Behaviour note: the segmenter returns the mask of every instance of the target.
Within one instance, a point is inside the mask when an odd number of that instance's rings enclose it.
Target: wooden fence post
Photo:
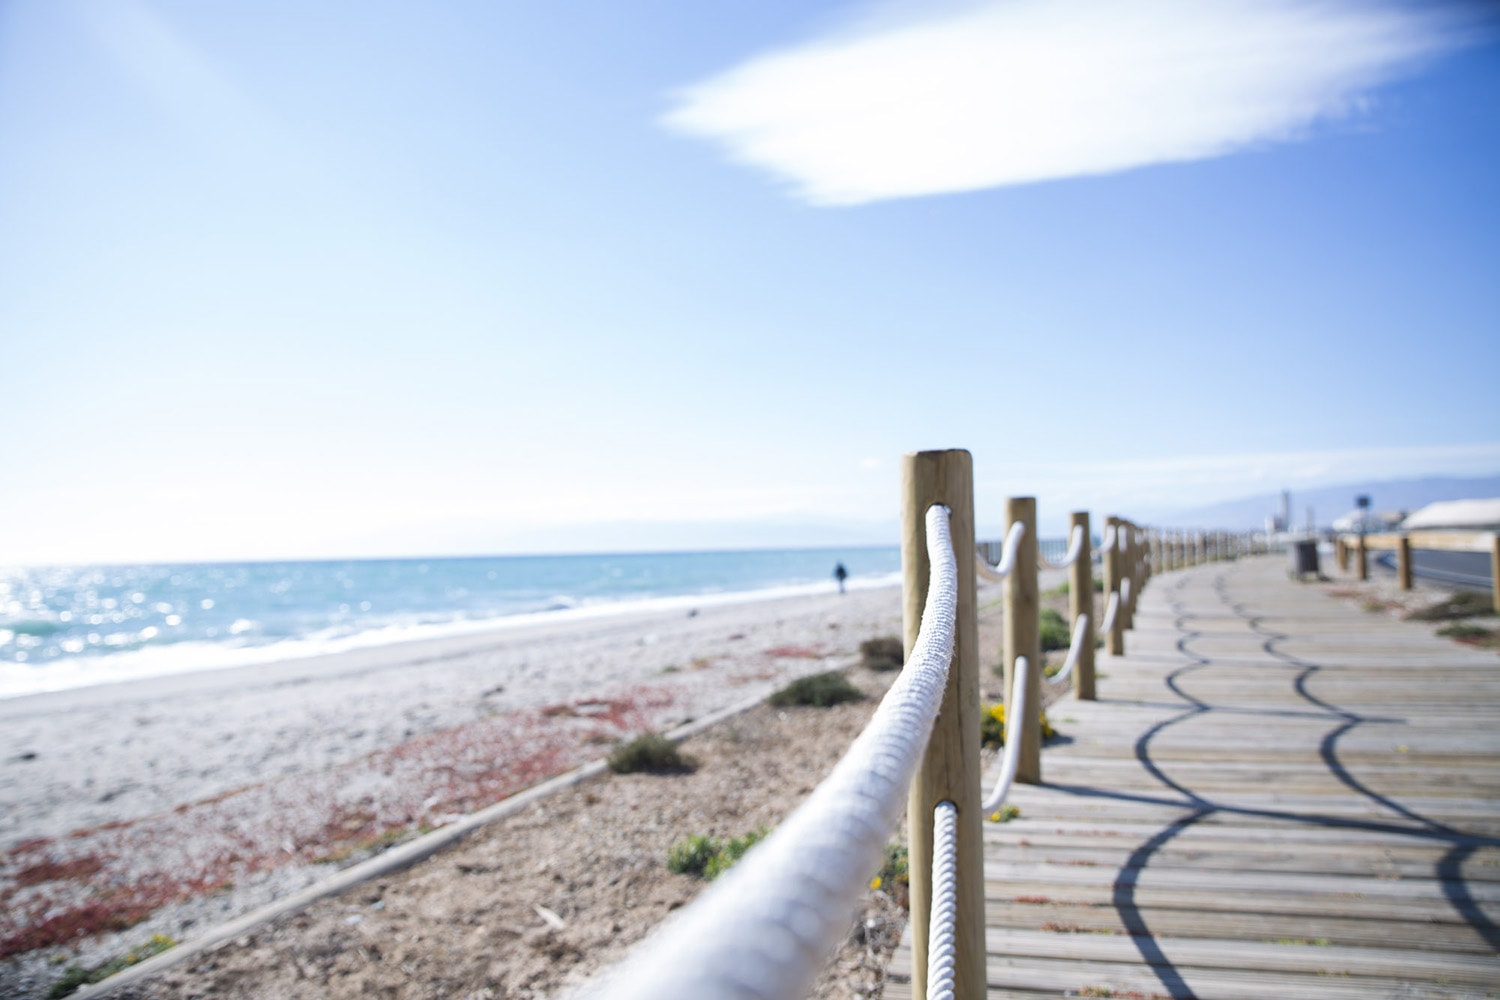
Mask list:
[[[1364,581],[1368,580],[1368,568],[1367,549],[1364,535],[1360,534],[1357,538],[1356,549],[1357,576],[1360,581]]]
[[[925,515],[931,504],[945,504],[951,511],[950,528],[957,564],[958,597],[955,648],[941,709],[925,754],[908,794],[910,915],[913,934],[912,990],[917,997],[926,993],[928,932],[931,914],[931,877],[934,807],[946,800],[957,806],[957,855],[956,996],[982,998],[986,990],[981,823],[979,665],[976,599],[972,458],[965,449],[908,453],[902,463],[902,549],[905,647],[908,657],[914,645],[928,592],[930,569],[926,548]]]
[[[1033,784],[1041,782],[1040,750],[1041,746],[1041,652],[1039,631],[1038,552],[1036,529],[1036,502],[1034,498],[1013,497],[1006,500],[1004,522],[1008,533],[1012,524],[1019,522],[1025,525],[1025,532],[1020,541],[1014,565],[1004,584],[1003,656],[1005,692],[1008,712],[1011,693],[1014,689],[1016,657],[1027,657],[1025,716],[1022,721],[1016,781]]]
[[[1341,573],[1348,573],[1348,550],[1347,545],[1342,535],[1335,536],[1335,555],[1337,564]]]
[[[1413,589],[1413,578],[1410,540],[1408,534],[1402,533],[1398,539],[1397,555],[1399,584],[1402,591],[1409,591]]]
[[[1119,552],[1119,535],[1120,529],[1117,517],[1106,518],[1106,527],[1114,527],[1116,535],[1114,544],[1104,551],[1104,568],[1106,609],[1109,596],[1115,595],[1117,602],[1124,603],[1120,597],[1121,563]],[[1115,656],[1124,654],[1124,646],[1122,621],[1125,610],[1117,605],[1116,615],[1106,638],[1108,653]]]
[[[1133,611],[1140,580],[1135,567],[1135,550],[1133,526],[1128,522],[1120,521],[1119,528],[1121,544],[1121,574],[1130,580],[1127,600],[1123,594],[1118,615],[1121,620],[1122,628],[1127,630],[1133,628]]]
[[[1493,601],[1493,606],[1496,613],[1500,615],[1500,532],[1491,535],[1491,578]]]
[[[1095,678],[1095,652],[1094,647],[1098,619],[1095,607],[1092,572],[1090,520],[1088,511],[1071,513],[1071,530],[1083,532],[1084,547],[1070,568],[1070,621],[1076,624],[1079,614],[1088,615],[1089,623],[1081,640],[1082,644],[1073,673],[1074,697],[1079,700],[1092,700],[1096,699]]]

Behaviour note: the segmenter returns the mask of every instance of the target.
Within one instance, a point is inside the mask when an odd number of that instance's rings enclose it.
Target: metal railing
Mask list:
[[[1488,553],[1490,557],[1490,580],[1495,611],[1500,614],[1500,532],[1479,530],[1415,530],[1407,532],[1387,532],[1367,534],[1347,533],[1335,536],[1335,554],[1340,571],[1350,573],[1350,562],[1354,561],[1357,578],[1363,581],[1369,578],[1369,551],[1395,551],[1397,558],[1397,576],[1402,590],[1413,590],[1413,551],[1428,551]]]

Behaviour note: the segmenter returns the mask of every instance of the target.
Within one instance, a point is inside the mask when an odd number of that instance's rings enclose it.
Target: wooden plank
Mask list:
[[[1203,1000],[1266,1000],[1267,996],[1304,1000],[1366,1000],[1395,997],[1435,1000],[1467,1000],[1486,995],[1467,985],[1425,981],[1414,990],[1412,978],[1382,978],[1330,973],[1290,974],[1253,970],[1179,969],[1182,995]],[[992,959],[988,968],[989,988],[985,996],[993,1000],[1026,996],[1094,996],[1143,997],[1155,1000],[1170,1000],[1173,994],[1150,965],[1122,963],[1095,963],[1055,960]],[[913,995],[894,965],[882,996],[893,1000],[905,1000]]]
[[[1242,938],[1248,940],[1334,944],[1370,947],[1392,947],[1488,955],[1495,952],[1477,933],[1467,938],[1453,932],[1458,919],[1413,920],[1399,916],[1386,908],[1373,908],[1367,914],[1329,916],[1325,904],[1300,914],[1281,910],[1263,913],[1220,903],[1220,909],[1210,908],[1214,898],[1206,897],[1201,905],[1170,906],[1159,903],[1150,907],[1148,926],[1150,933],[1172,937]],[[986,907],[987,926],[1021,928],[1058,933],[1130,934],[1140,928],[1130,926],[1114,907],[1093,902],[1077,903],[1054,901],[1021,905],[996,900]]]
[[[1500,658],[1437,638],[1430,627],[1378,618],[1285,579],[1280,558],[1203,566],[1163,578],[1142,595],[1130,655],[1106,660],[1097,676],[1099,701],[1055,703],[1047,713],[1066,739],[1045,748],[1048,784],[1013,791],[1020,818],[984,827],[988,996],[1078,995],[1089,989],[1146,996],[1251,997],[1479,996],[1500,982]],[[898,950],[884,995],[902,997],[905,952]]]
[[[1253,969],[1272,972],[1389,978],[1446,978],[1449,982],[1477,985],[1500,984],[1500,959],[1495,956],[1410,950],[1402,948],[1363,948],[1331,945],[1317,946],[1276,942],[1165,937],[1157,935],[1150,939],[1148,949],[1161,953],[1158,963],[1197,969]],[[1127,935],[1064,934],[996,928],[986,933],[986,947],[989,955],[1093,962],[1126,963],[1142,959],[1138,941]]]

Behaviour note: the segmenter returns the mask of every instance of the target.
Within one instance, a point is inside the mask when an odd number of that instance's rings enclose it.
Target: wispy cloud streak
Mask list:
[[[982,505],[997,508],[1003,495],[1020,489],[1048,499],[1053,512],[1108,502],[1123,510],[1161,509],[1200,506],[1289,488],[1299,490],[1367,480],[1391,480],[1438,476],[1473,477],[1500,475],[1500,441],[1446,445],[1392,446],[1277,452],[1211,454],[1069,463],[1036,463],[1009,470],[1007,482],[981,481],[975,484]]]
[[[1471,40],[1483,29],[1473,9],[1439,2],[1420,4],[1339,0],[985,0],[904,15],[882,7],[880,19],[789,49],[764,54],[683,91],[665,121],[669,127],[720,142],[733,157],[789,182],[797,196],[813,204],[840,205],[1115,172],[1151,164],[1211,158],[1260,144],[1295,140],[1322,123],[1364,115],[1374,89]]]

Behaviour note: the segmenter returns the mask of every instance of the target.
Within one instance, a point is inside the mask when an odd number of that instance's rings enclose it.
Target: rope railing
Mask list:
[[[1107,633],[1112,632],[1118,616],[1119,602],[1119,597],[1118,593],[1112,593],[1109,597],[1104,618],[1101,624],[1101,631]]]
[[[957,853],[957,807],[950,801],[943,801],[935,808],[933,818],[932,901],[928,943],[928,959],[927,1000],[951,1000],[954,996],[954,974],[956,965],[958,868]],[[1000,774],[991,793],[979,806],[986,815],[997,810],[1004,804],[1014,781],[1019,757],[1019,725],[1024,713],[1025,686],[1021,679],[1025,676],[1026,664],[1020,663],[1016,672],[1018,680],[1010,704],[1013,711],[1007,721],[1007,733]]]
[[[847,920],[895,825],[903,797],[907,801],[913,995],[937,1000],[985,994],[984,906],[980,819],[1004,806],[1015,785],[1041,782],[1039,568],[1068,569],[1072,631],[1067,655],[1051,682],[1072,681],[1075,698],[1094,698],[1094,554],[1102,557],[1106,608],[1098,626],[1112,655],[1121,655],[1136,603],[1153,573],[1258,550],[1256,537],[1147,529],[1116,517],[1106,518],[1101,544],[1088,558],[1089,513],[1073,513],[1067,554],[1059,564],[1040,560],[1034,498],[1009,498],[1005,506],[1006,535],[995,567],[974,540],[972,466],[967,451],[917,452],[904,460],[903,553],[907,662],[867,725],[827,778],[781,826],[583,996],[633,1000],[793,1000],[804,996],[824,961],[847,931]],[[983,796],[978,763],[977,575],[1004,582],[1005,747],[993,787]],[[974,553],[960,562],[954,552]]]
[[[1109,524],[1106,528],[1100,544],[1094,551],[1094,555],[1101,555],[1105,552],[1115,549],[1117,542],[1117,532],[1114,524]]]
[[[1049,683],[1058,684],[1062,683],[1069,678],[1081,655],[1083,644],[1088,637],[1090,620],[1088,614],[1080,614],[1075,622],[1068,651],[1062,664],[1055,673],[1047,678]]]
[[[1086,539],[1082,527],[1075,524],[1071,530],[1067,552],[1062,559],[1055,562],[1048,560],[1044,553],[1039,557],[1042,564],[1050,569],[1059,570],[1068,568],[1078,559],[1084,549]]]
[[[917,637],[907,663],[868,724],[830,775],[780,827],[692,903],[672,918],[586,996],[647,1000],[783,1000],[804,995],[823,963],[847,931],[848,916],[878,862],[927,743],[945,691],[955,643],[958,574],[949,529],[949,508],[935,505],[926,512],[925,525],[931,576]]]
[[[1004,745],[1000,773],[990,793],[981,804],[981,812],[991,814],[1003,805],[1015,780],[1020,755],[1019,750],[1021,743],[1019,729],[1025,716],[1026,696],[1026,687],[1022,680],[1027,672],[1027,665],[1022,657],[1022,662],[1018,662],[1015,673],[1017,680],[1013,687],[1008,704]]]
[[[993,582],[1003,581],[1013,571],[1020,543],[1025,534],[1025,524],[1017,522],[1010,525],[1003,546],[1001,558],[997,565],[991,566],[981,553],[977,559],[976,568],[978,574]]]
[[[928,971],[927,1000],[952,1000],[955,994],[957,946],[958,865],[958,807],[946,799],[935,808],[933,818],[933,847],[931,919],[928,942]]]

